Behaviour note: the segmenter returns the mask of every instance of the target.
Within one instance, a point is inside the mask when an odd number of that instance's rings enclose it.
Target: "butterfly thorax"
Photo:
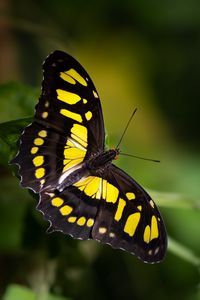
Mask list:
[[[112,149],[104,151],[103,151],[99,153],[92,155],[88,161],[86,162],[86,166],[89,171],[97,170],[103,168],[112,162],[112,160],[114,160],[119,153],[119,150],[117,149]]]
[[[74,184],[82,178],[85,178],[86,176],[93,175],[101,174],[104,170],[112,161],[119,154],[119,150],[117,149],[111,149],[105,151],[99,152],[95,154],[92,154],[89,159],[78,167],[76,168],[72,168],[70,173],[67,172],[63,174],[60,178],[59,183],[57,186],[57,190],[62,191],[67,187],[68,187]]]

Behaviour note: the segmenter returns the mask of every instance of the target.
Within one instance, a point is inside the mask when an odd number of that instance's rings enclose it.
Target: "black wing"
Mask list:
[[[61,51],[54,51],[45,61],[43,65],[44,78],[42,84],[42,93],[37,104],[33,123],[26,127],[21,136],[19,153],[10,163],[19,165],[22,186],[30,188],[37,192],[46,189],[54,188],[57,186],[60,176],[71,168],[81,164],[90,154],[103,149],[105,136],[103,119],[100,101],[98,94],[90,77],[81,65],[73,58],[69,55]]]

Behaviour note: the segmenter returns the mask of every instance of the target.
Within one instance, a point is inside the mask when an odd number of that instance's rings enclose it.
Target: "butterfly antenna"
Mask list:
[[[159,163],[161,161],[159,160],[158,160],[147,158],[142,157],[129,154],[121,152],[118,154],[122,155],[132,157],[139,159],[150,161]]]
[[[137,108],[135,108],[128,121],[124,130],[118,143],[116,147],[116,149],[118,149],[120,144],[121,144],[122,140],[124,136],[131,121],[133,117],[137,110]]]

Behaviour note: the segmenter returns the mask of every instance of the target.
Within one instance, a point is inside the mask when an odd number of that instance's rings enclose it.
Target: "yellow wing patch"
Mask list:
[[[82,216],[83,217],[81,217],[77,220],[77,224],[80,226],[83,226],[86,222],[86,218]]]
[[[71,136],[72,138],[84,147],[86,148],[87,146],[87,128],[84,126],[78,124],[74,124],[71,130],[72,135]]]
[[[84,192],[87,196],[92,197],[98,199],[102,198],[101,197],[101,185],[102,179],[99,177],[92,176],[88,176],[88,177],[82,180],[81,180],[73,185],[79,188],[79,190],[84,191]]]
[[[85,86],[87,86],[87,82],[86,81],[76,70],[72,69],[69,70],[65,72],[65,73],[77,81],[81,84]]]
[[[44,178],[45,173],[45,169],[43,168],[39,168],[35,170],[35,177],[38,179],[42,178],[43,176]]]
[[[106,202],[110,202],[115,203],[117,201],[119,192],[118,188],[117,188],[113,185],[109,183],[106,180],[107,185],[106,183],[106,195],[104,194]]]
[[[127,219],[126,224],[125,222],[124,232],[128,233],[131,237],[134,235],[139,223],[141,215],[138,211],[137,213],[131,214]]]
[[[60,115],[61,114],[66,117],[70,118],[81,123],[82,122],[82,118],[81,115],[70,111],[70,110],[65,109],[61,109],[60,111]]]
[[[89,112],[85,113],[85,116],[88,122],[92,117],[92,112],[91,111],[87,111]]]
[[[72,212],[73,208],[72,207],[68,205],[65,205],[63,206],[59,209],[61,214],[64,216],[68,215]]]
[[[31,150],[31,154],[36,154],[38,152],[39,148],[37,147],[32,147]]]
[[[156,238],[158,238],[159,234],[158,229],[158,225],[156,217],[153,215],[151,221],[151,240],[152,240]]]
[[[144,242],[149,243],[150,241],[159,237],[158,222],[156,216],[153,215],[151,219],[151,226],[147,225],[145,228],[143,237],[144,241]]]
[[[76,82],[72,77],[67,74],[67,72],[60,72],[60,77],[65,81],[71,84],[76,84]]]
[[[119,190],[113,185],[107,182],[106,180],[99,177],[93,176],[88,176],[87,178],[79,180],[78,182],[73,185],[79,188],[79,190],[84,191],[85,194],[90,197],[97,199],[99,199],[103,198],[106,202],[112,203],[116,203],[118,198],[119,192]],[[122,210],[121,206],[118,211]],[[118,217],[120,213],[121,212],[118,212]]]
[[[144,242],[149,243],[150,241],[151,230],[149,225],[148,224],[145,228],[143,237],[144,241]]]
[[[64,156],[63,164],[64,164],[63,172],[78,164],[80,164],[84,159],[86,154],[87,146],[87,128],[84,126],[78,124],[74,124],[71,130],[71,137],[67,139],[66,145],[63,152]]]
[[[70,92],[60,89],[58,89],[56,90],[57,94],[57,99],[71,105],[75,104],[81,100],[81,97],[77,94]]]
[[[59,197],[56,197],[51,200],[52,205],[56,207],[60,207],[64,202],[64,200],[63,199]]]
[[[44,143],[45,139],[47,136],[47,131],[45,130],[41,130],[37,133],[37,137],[36,137],[33,142],[33,146],[30,151],[33,156],[32,160],[34,167],[36,167],[34,174],[36,179],[40,179],[44,177],[46,172],[44,167],[40,167],[44,164],[44,157],[45,156],[41,155],[34,156],[39,150],[40,148]],[[45,182],[45,181],[43,178],[40,182],[41,186],[43,186]]]
[[[36,167],[41,166],[44,162],[44,156],[36,156],[35,158],[34,156],[33,163]]]
[[[43,138],[47,137],[47,131],[46,130],[42,130],[38,132],[38,135]]]
[[[135,194],[132,192],[127,192],[126,195],[129,201],[130,200],[134,200],[135,198]]]
[[[41,138],[35,138],[34,140],[34,144],[37,146],[41,146],[44,142],[45,141]]]
[[[124,199],[120,198],[119,197],[118,207],[117,205],[117,210],[114,217],[115,220],[118,221],[121,219],[123,211],[126,205],[126,201]]]

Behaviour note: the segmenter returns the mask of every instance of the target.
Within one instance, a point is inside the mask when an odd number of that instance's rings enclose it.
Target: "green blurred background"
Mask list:
[[[169,247],[165,261],[157,265],[148,265],[129,254],[92,241],[77,241],[60,233],[46,234],[47,224],[35,209],[37,198],[19,186],[19,181],[14,175],[14,169],[8,166],[8,161],[15,153],[20,132],[27,120],[0,125],[0,278],[0,298],[7,300],[45,300],[136,299],[180,299],[195,300],[200,299],[199,279],[200,253],[200,140],[199,136],[200,122],[200,2],[195,0],[187,1],[130,0],[124,1],[82,1],[0,0],[0,119],[2,123],[33,116],[34,107],[40,94],[42,75],[41,65],[46,56],[56,49],[64,50],[79,60],[93,79],[101,98],[109,146],[116,145],[133,108],[137,106],[138,110],[120,147],[124,152],[162,160],[160,164],[147,162],[127,157],[120,157],[116,164],[125,170],[150,192],[161,211],[170,237]]]

